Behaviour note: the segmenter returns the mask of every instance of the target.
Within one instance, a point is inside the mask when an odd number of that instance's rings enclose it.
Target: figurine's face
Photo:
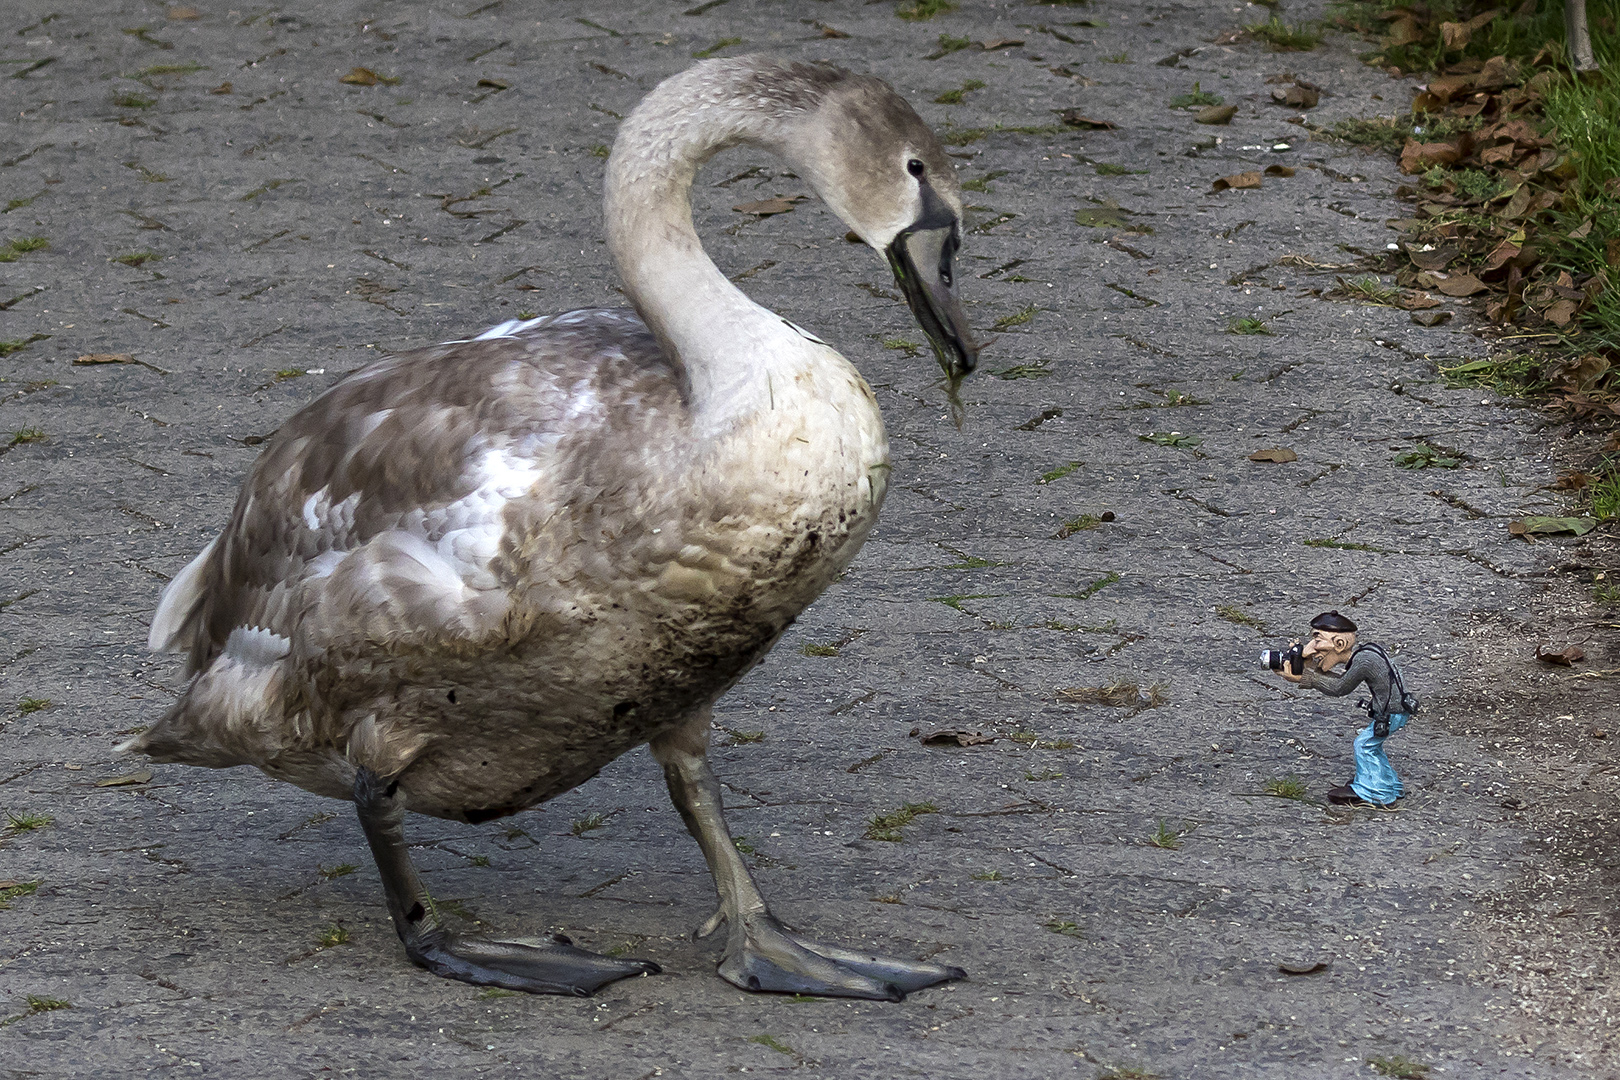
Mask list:
[[[1327,671],[1341,663],[1348,662],[1356,640],[1356,634],[1314,630],[1310,639],[1304,646],[1303,656],[1308,659],[1316,657],[1320,671]]]

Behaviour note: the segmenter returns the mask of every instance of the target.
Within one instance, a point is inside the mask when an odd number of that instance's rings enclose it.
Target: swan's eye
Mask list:
[[[907,162],[907,167],[908,171],[912,176],[920,178],[924,176],[926,170],[925,165],[921,160],[913,158]]]

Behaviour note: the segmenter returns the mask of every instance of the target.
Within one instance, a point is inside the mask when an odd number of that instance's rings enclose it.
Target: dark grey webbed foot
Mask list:
[[[503,940],[453,933],[435,925],[405,937],[406,952],[412,962],[442,977],[470,983],[540,994],[589,996],[603,986],[622,978],[660,973],[661,967],[654,962],[636,959],[618,959],[578,949],[562,934],[550,940]]]
[[[358,815],[379,870],[391,917],[411,961],[439,976],[475,984],[533,993],[588,996],[613,980],[661,972],[658,965],[647,960],[613,958],[581,950],[562,934],[546,939],[500,940],[448,931],[431,912],[430,900],[410,860],[403,836],[403,812],[393,784],[364,767],[357,770],[354,794]]]
[[[770,914],[762,911],[740,916],[730,930],[726,952],[717,969],[723,978],[740,988],[753,991],[898,1001],[909,993],[935,984],[966,978],[962,968],[923,961],[914,961],[855,951],[803,938],[785,927]]]

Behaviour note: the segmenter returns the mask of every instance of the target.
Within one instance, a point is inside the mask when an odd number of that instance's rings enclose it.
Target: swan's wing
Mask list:
[[[676,423],[684,412],[678,379],[645,325],[628,311],[593,310],[496,327],[477,338],[385,358],[340,383],[287,421],[250,472],[227,528],[170,584],[153,623],[152,645],[189,650],[191,672],[202,670],[223,652],[267,662],[287,654],[296,638],[302,652],[344,645],[394,646],[476,641],[498,631],[510,603],[497,556],[510,543],[511,504],[521,500],[527,520],[592,497],[592,451],[602,446],[604,434],[636,416],[643,423]]]

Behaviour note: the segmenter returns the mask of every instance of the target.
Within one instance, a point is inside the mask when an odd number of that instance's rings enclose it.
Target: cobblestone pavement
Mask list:
[[[1404,110],[1412,84],[1358,63],[1362,42],[1336,32],[1310,53],[1211,41],[1269,12],[1231,3],[973,3],[920,22],[860,0],[225,4],[14,0],[0,12],[0,237],[45,236],[50,246],[0,266],[0,340],[28,342],[0,365],[0,786],[0,1011],[0,1075],[695,1077],[815,1069],[828,1076],[1353,1077],[1403,1058],[1460,1077],[1610,1076],[1606,1017],[1544,1027],[1526,1021],[1496,919],[1519,882],[1561,872],[1534,837],[1512,759],[1476,737],[1486,719],[1471,628],[1524,620],[1560,548],[1510,539],[1507,519],[1558,506],[1539,413],[1442,379],[1437,367],[1486,354],[1469,315],[1426,329],[1401,310],[1326,296],[1395,238],[1394,165],[1291,124],[1266,78],[1289,71],[1326,89],[1311,123]],[[807,189],[770,158],[732,151],[701,175],[695,213],[715,260],[756,298],[845,350],[878,390],[895,446],[894,486],[880,527],[853,569],[719,708],[716,759],[743,848],[784,919],[820,935],[964,965],[972,978],[895,1005],[748,997],[715,976],[716,943],[689,936],[712,908],[712,885],[643,751],[543,809],[481,827],[414,819],[409,827],[428,884],[446,912],[513,933],[563,929],[583,945],[658,958],[666,970],[581,1000],[504,995],[432,978],[404,961],[351,811],[251,772],[156,767],[148,782],[104,786],[145,767],[110,748],[165,707],[182,685],[177,660],[141,648],[161,586],[221,525],[259,445],[291,412],[376,355],[467,335],[504,318],[618,301],[601,234],[598,186],[617,117],[696,54],[762,50],[832,61],[887,77],[949,138],[971,192],[963,290],[972,320],[992,338],[959,431],[885,268],[816,201],[761,219],[731,207]],[[1322,795],[1349,778],[1357,710],[1262,676],[1255,656],[1335,606],[1390,647],[1429,709],[1390,748],[1411,791],[1398,812],[1336,811]],[[1198,89],[1238,106],[1230,126],[1202,126],[1167,102]],[[926,803],[894,841],[866,838],[872,818]],[[924,747],[937,728],[994,735],[990,745]],[[1210,192],[1216,177],[1271,167],[1257,189]],[[1613,692],[1597,691],[1580,720],[1615,727]],[[1460,467],[1397,468],[1422,443]],[[1302,800],[1267,796],[1264,784],[1294,776],[1309,785]],[[1298,460],[1256,464],[1251,453],[1280,446]],[[1527,644],[1499,678],[1528,679]],[[1236,318],[1262,319],[1269,334],[1229,333]],[[1321,18],[1323,7],[1296,3],[1285,21]],[[1067,127],[1065,109],[1118,127]],[[133,362],[74,365],[98,352]]]

